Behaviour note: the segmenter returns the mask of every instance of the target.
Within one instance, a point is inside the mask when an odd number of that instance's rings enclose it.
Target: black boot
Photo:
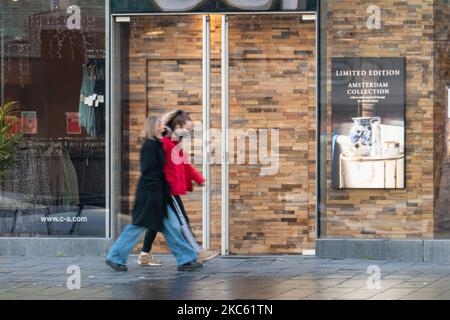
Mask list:
[[[177,267],[178,271],[192,271],[197,270],[203,267],[203,266],[200,262],[196,261],[192,261],[194,262],[190,262]]]
[[[112,261],[108,259],[105,262],[106,264],[112,268],[117,271],[123,272],[128,270],[127,266],[122,264],[117,264]]]

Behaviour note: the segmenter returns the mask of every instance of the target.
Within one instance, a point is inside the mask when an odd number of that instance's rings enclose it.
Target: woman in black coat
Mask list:
[[[126,264],[128,257],[132,250],[138,243],[143,232],[147,230],[153,230],[162,232],[170,248],[176,259],[179,270],[193,270],[202,266],[197,261],[197,253],[189,244],[182,235],[180,222],[173,211],[168,205],[168,196],[170,193],[170,188],[165,179],[163,170],[165,162],[165,156],[160,139],[161,139],[164,128],[159,117],[151,117],[145,120],[145,127],[143,137],[144,142],[141,151],[141,177],[138,184],[136,198],[133,213],[133,223],[127,225],[115,243],[111,248],[106,259],[106,264],[118,271],[128,271]]]
[[[133,212],[133,224],[155,231],[162,232],[163,226],[163,218],[167,217],[167,200],[170,193],[170,187],[164,178],[163,168],[165,161],[165,157],[161,141],[156,139],[147,139],[144,143],[141,152],[141,172],[142,174],[137,186],[136,197]]]

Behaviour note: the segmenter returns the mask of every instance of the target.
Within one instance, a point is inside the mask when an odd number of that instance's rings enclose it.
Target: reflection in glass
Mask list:
[[[0,236],[24,237],[33,236],[60,236],[105,237],[106,228],[105,192],[106,188],[105,173],[105,14],[104,1],[19,1],[2,1],[0,7],[2,38],[2,104],[13,101],[18,102],[18,109],[11,120],[14,124],[12,131],[24,137],[16,147],[15,164],[9,167],[0,179]]]

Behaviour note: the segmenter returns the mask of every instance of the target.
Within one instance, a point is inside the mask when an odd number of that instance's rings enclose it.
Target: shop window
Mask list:
[[[448,117],[446,87],[449,81],[449,1],[438,0],[429,2],[419,0],[419,5],[404,1],[388,4],[384,1],[373,1],[369,4],[338,0],[321,2],[321,72],[320,86],[321,90],[320,109],[321,126],[319,198],[320,204],[320,238],[381,239],[433,239],[450,237],[449,201],[450,197],[450,171],[448,152]]]
[[[16,109],[3,121],[11,124],[8,135],[22,136],[9,155],[14,161],[2,167],[0,178],[0,237],[68,236],[89,237],[106,237],[106,220],[105,117],[105,2],[100,0],[90,1],[69,1],[65,0],[39,1],[24,0],[14,1],[7,0],[0,3],[1,65],[1,106],[16,101]]]

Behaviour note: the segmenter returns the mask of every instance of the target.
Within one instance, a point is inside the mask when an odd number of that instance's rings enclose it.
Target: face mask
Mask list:
[[[185,138],[190,136],[190,132],[188,130],[179,128],[174,131],[172,135],[172,139],[175,141],[182,141],[184,137]]]

